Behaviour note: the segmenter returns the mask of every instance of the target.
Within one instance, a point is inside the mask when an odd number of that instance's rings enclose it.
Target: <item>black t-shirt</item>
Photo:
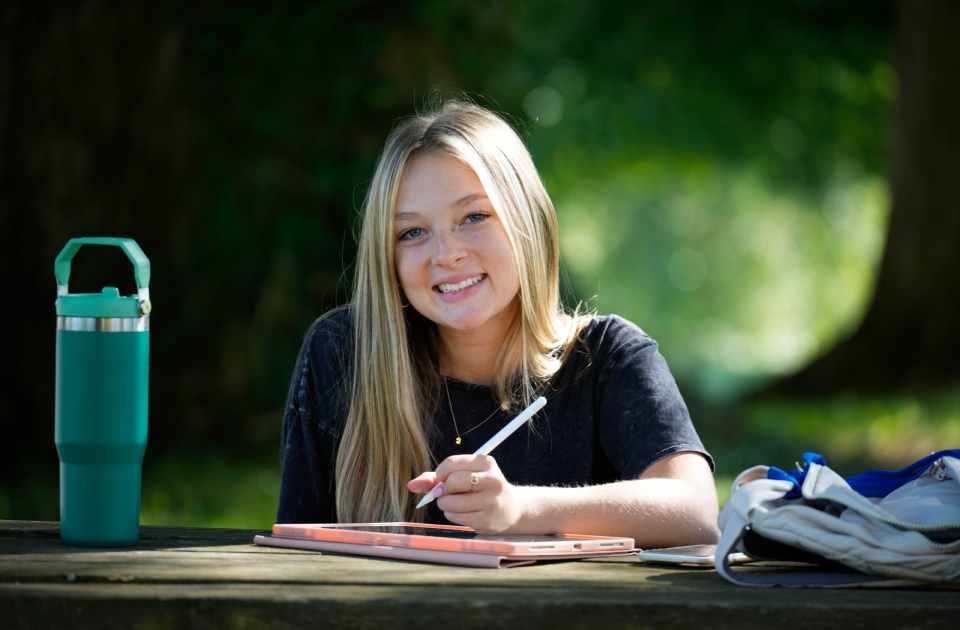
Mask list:
[[[713,468],[713,461],[704,448],[690,420],[689,413],[657,344],[635,325],[617,316],[594,317],[581,334],[582,340],[550,382],[544,395],[549,401],[528,426],[511,435],[492,454],[507,481],[515,485],[558,486],[593,485],[638,478],[647,467],[669,454],[685,451],[701,452]],[[283,423],[281,446],[282,481],[277,523],[309,523],[336,522],[334,495],[335,458],[346,417],[350,382],[351,310],[338,308],[321,318],[308,332],[296,367]],[[471,454],[514,417],[498,409],[490,388],[446,378],[435,414],[431,452],[438,463],[452,454]],[[449,524],[433,501],[427,509],[426,522]],[[450,408],[451,403],[461,438],[459,446]],[[449,404],[443,388],[449,386]]]

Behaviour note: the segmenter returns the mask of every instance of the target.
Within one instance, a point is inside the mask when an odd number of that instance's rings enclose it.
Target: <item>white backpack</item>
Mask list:
[[[805,453],[805,467],[788,473],[774,467],[758,466],[742,472],[733,483],[733,494],[720,513],[719,522],[722,534],[716,553],[715,568],[726,579],[736,584],[755,586],[890,586],[909,581],[946,581],[960,576],[960,449],[937,452],[899,471],[870,471],[845,480],[828,468],[820,455]],[[783,573],[731,569],[726,556],[738,550],[758,559],[790,559],[841,565],[857,570]]]

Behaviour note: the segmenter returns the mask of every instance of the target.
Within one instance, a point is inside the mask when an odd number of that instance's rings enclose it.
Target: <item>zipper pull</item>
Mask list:
[[[938,481],[942,481],[950,478],[949,471],[942,458],[935,461],[930,468],[931,475]]]

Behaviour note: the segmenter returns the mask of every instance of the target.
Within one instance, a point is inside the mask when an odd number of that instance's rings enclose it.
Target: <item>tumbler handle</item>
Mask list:
[[[151,272],[149,260],[134,239],[107,237],[84,237],[71,239],[56,258],[55,265],[55,274],[58,285],[58,296],[67,295],[69,278],[71,271],[71,261],[83,245],[103,245],[120,247],[134,266],[134,274],[138,289],[138,295],[140,302],[140,310],[142,315],[148,314],[151,309],[149,297],[149,285]]]

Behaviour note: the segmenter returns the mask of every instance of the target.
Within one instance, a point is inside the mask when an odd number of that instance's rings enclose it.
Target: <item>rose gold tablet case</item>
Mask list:
[[[634,544],[634,539],[583,535],[562,535],[550,536],[548,540],[528,541],[508,541],[425,536],[385,532],[373,532],[343,529],[349,527],[414,527],[427,529],[473,531],[466,527],[397,522],[393,523],[325,524],[278,524],[273,527],[274,537],[380,546],[389,546],[444,551],[498,554],[514,557],[522,555],[563,554],[606,551],[632,551]]]
[[[513,554],[483,553],[464,551],[455,551],[386,545],[364,544],[308,539],[257,535],[254,540],[257,545],[368,556],[393,559],[481,568],[508,568],[532,564],[538,561],[549,560],[565,560],[634,555],[640,550],[604,550],[581,552],[568,552]]]

